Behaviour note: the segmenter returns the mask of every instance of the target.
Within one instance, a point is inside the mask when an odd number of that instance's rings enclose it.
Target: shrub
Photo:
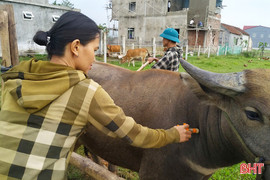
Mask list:
[[[257,52],[256,50],[251,50],[253,51],[246,51],[241,53],[244,57],[248,58],[252,58],[256,57],[258,53]]]

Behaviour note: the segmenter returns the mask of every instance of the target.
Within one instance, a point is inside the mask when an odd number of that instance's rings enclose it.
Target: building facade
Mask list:
[[[210,43],[213,46],[217,47],[220,28],[220,9],[222,5],[222,0],[163,0],[112,0],[112,19],[118,21],[118,43],[120,44],[123,36],[126,37],[126,44],[134,43],[137,44],[151,44],[155,37],[157,45],[162,45],[162,38],[158,36],[168,27],[176,29],[179,33],[179,38],[182,44],[186,45],[207,47]],[[191,27],[189,23],[193,19],[194,23]],[[202,25],[198,26],[200,21]]]
[[[45,46],[40,46],[34,43],[32,39],[35,34],[38,30],[48,31],[61,15],[68,11],[74,10],[79,11],[78,9],[72,9],[65,7],[59,6],[55,6],[48,3],[48,0],[0,0],[0,5],[11,4],[14,10],[14,15],[16,30],[17,41],[19,54],[21,55],[33,53],[45,53]]]
[[[244,31],[251,35],[250,36],[252,40],[252,48],[257,49],[258,49],[259,45],[260,42],[264,43],[266,42],[268,44],[267,49],[269,49],[270,47],[270,27],[260,26],[244,26]]]
[[[220,34],[219,42],[221,46],[226,46],[236,50],[237,49],[239,49],[239,51],[246,51],[251,50],[252,46],[251,48],[252,41],[249,34],[243,30],[237,27],[229,25],[222,23],[221,26],[221,30],[222,30]]]

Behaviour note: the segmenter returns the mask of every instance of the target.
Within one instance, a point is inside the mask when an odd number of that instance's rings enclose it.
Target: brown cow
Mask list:
[[[128,50],[126,55],[122,58],[121,63],[123,63],[127,61],[128,61],[129,64],[127,65],[130,66],[130,62],[133,61],[133,67],[135,66],[134,59],[140,58],[142,60],[142,64],[146,63],[145,62],[145,59],[147,55],[149,56],[148,50],[145,48],[139,48],[135,49],[130,49]]]
[[[111,54],[112,53],[120,53],[121,47],[120,45],[107,45],[108,55],[109,57]]]
[[[101,84],[114,100],[116,104],[123,108],[126,115],[133,117],[137,122],[152,128],[169,128],[177,124],[189,123],[191,127],[199,128],[200,134],[193,134],[191,140],[185,143],[174,144],[158,149],[144,149],[133,147],[118,138],[109,138],[89,124],[85,133],[81,137],[82,142],[95,153],[114,164],[134,170],[139,172],[140,179],[171,180],[186,179],[197,180],[208,179],[217,169],[239,163],[244,160],[248,162],[254,162],[256,157],[264,158],[267,162],[264,166],[267,168],[263,178],[270,180],[270,169],[269,165],[270,155],[270,69],[247,70],[237,73],[226,73],[222,74],[209,72],[196,68],[185,61],[181,60],[182,65],[190,75],[186,73],[180,73],[163,70],[149,70],[137,72],[102,63],[95,63],[88,74],[90,78]]]

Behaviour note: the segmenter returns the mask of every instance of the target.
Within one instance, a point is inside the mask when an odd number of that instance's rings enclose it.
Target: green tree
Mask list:
[[[107,36],[109,32],[109,31],[106,25],[106,23],[102,23],[104,24],[99,24],[98,27],[101,31],[106,32]]]
[[[268,44],[267,42],[262,43],[264,42],[259,42],[259,46],[258,46],[260,53],[261,57],[263,57],[265,48],[269,45]]]
[[[98,27],[99,29],[105,31],[103,30],[107,30],[106,23],[102,23],[104,24],[99,24]]]

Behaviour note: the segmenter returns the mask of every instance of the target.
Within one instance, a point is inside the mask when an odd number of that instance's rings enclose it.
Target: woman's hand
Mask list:
[[[180,137],[180,142],[184,142],[188,141],[191,137],[192,132],[186,129],[190,128],[189,127],[189,125],[187,124],[183,125],[173,126],[178,130]]]

